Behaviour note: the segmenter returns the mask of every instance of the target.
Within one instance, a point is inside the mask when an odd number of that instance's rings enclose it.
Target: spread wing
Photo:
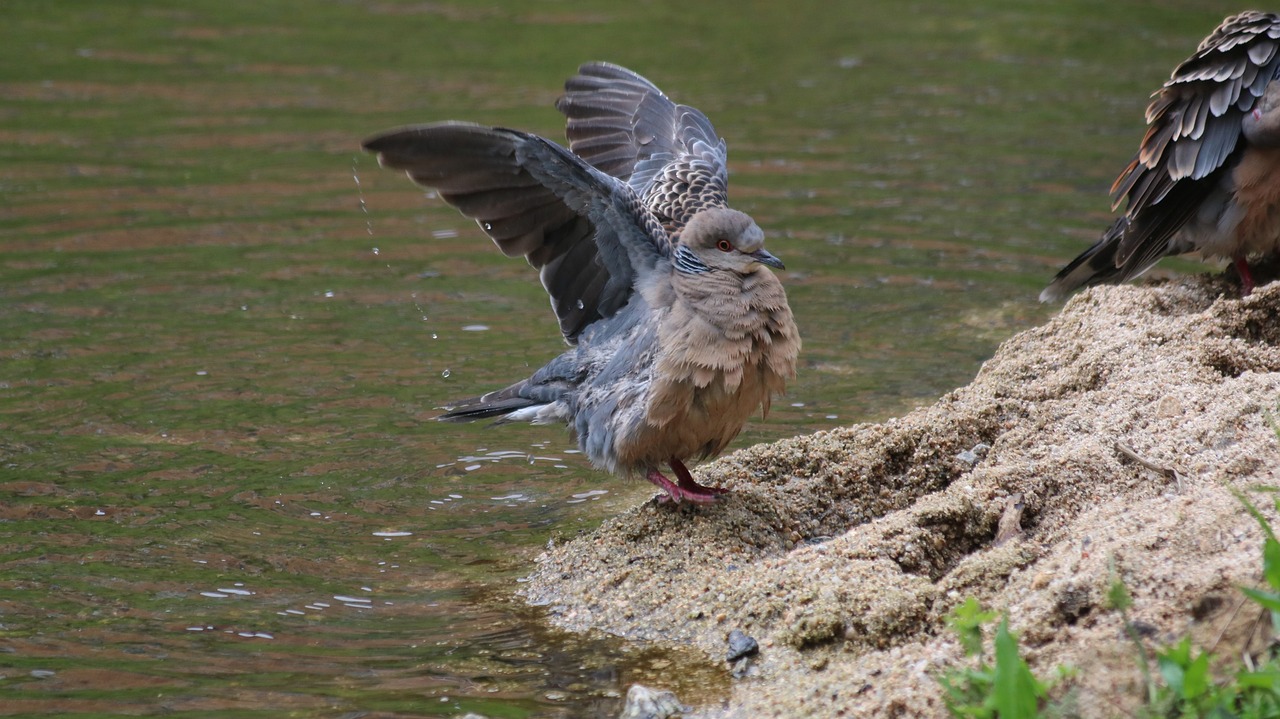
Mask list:
[[[583,330],[597,320],[611,316],[631,299],[635,281],[670,251],[666,234],[627,185],[594,169],[557,144],[524,132],[464,123],[440,123],[393,129],[364,141],[364,149],[377,153],[381,166],[404,170],[414,182],[437,189],[441,197],[468,217],[473,218],[507,256],[524,256],[539,272],[566,341],[575,345]]]
[[[1134,223],[1121,240],[1116,257],[1117,265],[1136,264],[1134,258],[1158,260],[1170,237],[1184,224],[1195,204],[1211,191],[1215,183],[1205,180],[1225,165],[1241,143],[1241,120],[1252,109],[1280,68],[1280,15],[1251,11],[1226,18],[1200,45],[1195,53],[1174,70],[1169,81],[1156,93],[1146,112],[1148,130],[1135,157],[1113,184],[1111,192],[1116,207],[1125,202],[1127,215]],[[1164,202],[1177,186],[1178,202]]]
[[[626,68],[606,63],[582,64],[577,75],[565,82],[565,95],[557,101],[557,107],[567,118],[566,133],[572,152],[601,171],[627,182],[671,234],[678,233],[690,217],[704,207],[727,207],[727,148],[705,115],[693,107],[673,103],[651,82]]]

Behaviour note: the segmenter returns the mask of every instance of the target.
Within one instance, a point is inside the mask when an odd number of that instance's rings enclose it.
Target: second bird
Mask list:
[[[1042,302],[1061,299],[1080,286],[1125,281],[1140,275],[1165,256],[1196,252],[1207,258],[1221,257],[1233,260],[1246,296],[1254,287],[1249,261],[1273,257],[1280,248],[1280,81],[1280,15],[1251,11],[1226,18],[1174,72],[1146,109],[1148,129],[1133,160],[1117,178],[1111,190],[1115,205],[1125,204],[1127,208],[1095,244],[1062,269],[1040,296]]]
[[[764,233],[748,215],[727,206],[727,147],[701,111],[671,102],[654,84],[627,69],[604,63],[583,64],[556,106],[567,116],[571,152],[551,141],[519,131],[461,123],[441,123],[392,129],[363,143],[385,167],[405,170],[414,182],[437,189],[441,198],[477,222],[507,256],[524,256],[538,271],[570,349],[512,386],[456,403],[440,420],[497,419],[568,424],[593,466],[620,475],[644,476],[665,492],[664,500],[710,503],[724,490],[697,484],[684,462],[719,455],[759,407],[766,415],[772,398],[794,377],[800,339],[782,285],[771,270],[784,264],[764,248]],[[676,474],[674,482],[660,470],[665,464]]]

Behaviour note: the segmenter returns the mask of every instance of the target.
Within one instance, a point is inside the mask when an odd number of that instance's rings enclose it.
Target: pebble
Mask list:
[[[727,638],[728,650],[726,660],[731,663],[741,658],[757,654],[759,650],[759,646],[756,640],[739,629],[734,629],[729,634]]]
[[[955,456],[956,459],[970,465],[976,465],[979,461],[985,457],[990,449],[990,445],[980,442],[971,449],[962,451]]]
[[[681,704],[673,692],[656,690],[635,683],[627,692],[626,704],[618,719],[666,719],[686,712],[691,709]]]

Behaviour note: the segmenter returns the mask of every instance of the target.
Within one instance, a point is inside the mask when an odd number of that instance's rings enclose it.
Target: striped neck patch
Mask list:
[[[711,268],[700,259],[685,245],[678,245],[674,253],[673,266],[679,271],[686,274],[704,274],[710,272]]]

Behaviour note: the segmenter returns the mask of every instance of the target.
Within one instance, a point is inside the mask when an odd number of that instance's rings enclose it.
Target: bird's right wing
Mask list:
[[[393,129],[364,141],[363,148],[377,153],[381,166],[404,170],[414,182],[437,189],[442,198],[479,224],[507,256],[523,256],[539,271],[566,341],[574,345],[587,325],[614,314],[631,299],[636,278],[651,270],[660,257],[670,254],[667,235],[627,185],[596,170],[555,143],[525,132],[463,123],[438,123]]]

